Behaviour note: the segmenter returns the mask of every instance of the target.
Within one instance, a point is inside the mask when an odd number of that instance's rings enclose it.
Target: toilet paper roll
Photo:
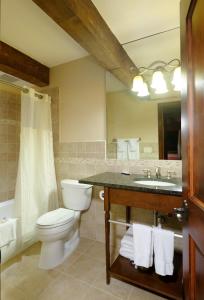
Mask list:
[[[99,197],[103,202],[104,200],[104,190],[101,190],[99,193]]]

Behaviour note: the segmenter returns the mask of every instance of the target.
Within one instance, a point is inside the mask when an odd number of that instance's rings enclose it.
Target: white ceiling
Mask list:
[[[53,21],[35,4],[30,0],[1,0],[1,40],[46,65],[50,67],[54,66],[86,56],[88,53],[81,47]],[[178,26],[179,26],[179,0],[100,0],[91,0],[95,5],[113,32],[121,43],[127,42],[133,40],[152,34]],[[141,56],[146,51],[140,51],[140,53],[135,59],[131,51],[135,53],[133,49],[134,44],[125,46],[125,48],[132,58],[137,61],[137,65],[143,65],[142,60],[146,62],[146,59]],[[152,47],[158,48],[158,41],[156,44],[152,43],[149,49],[150,45],[144,49],[153,51]],[[169,48],[172,44],[172,40],[167,39],[165,48],[170,52]],[[147,52],[142,56],[146,57]],[[161,47],[160,52],[164,52]],[[174,37],[174,40],[179,38]]]
[[[95,5],[113,32],[119,40],[121,44],[152,34],[166,30],[174,27],[179,26],[179,6],[180,0],[91,0]]]
[[[1,0],[1,40],[49,67],[55,66],[87,55],[89,54],[65,32],[31,0]]]

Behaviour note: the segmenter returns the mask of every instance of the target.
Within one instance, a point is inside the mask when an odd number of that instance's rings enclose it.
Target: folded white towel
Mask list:
[[[122,250],[130,252],[133,254],[134,254],[134,252],[133,247],[125,246],[121,246],[120,249],[124,249]]]
[[[16,239],[16,219],[9,219],[2,223],[0,223],[0,248],[7,245],[11,242]]]
[[[146,225],[140,224],[135,224],[134,222],[133,227],[133,232],[134,252],[134,261],[135,265],[140,266],[147,268],[151,267],[153,263],[153,246],[152,231],[152,227]]]
[[[130,246],[133,250],[133,236],[127,235],[126,235],[122,238],[121,242],[121,246],[123,245],[126,246]]]
[[[120,255],[133,261],[134,259],[134,255],[133,251],[130,251],[122,247],[121,247],[119,251],[119,253]]]
[[[154,228],[153,229],[153,234],[154,252],[154,256],[155,270],[157,274],[164,276],[168,275],[172,275],[174,267],[173,268],[174,247],[174,234],[171,230],[166,230],[156,227]]]

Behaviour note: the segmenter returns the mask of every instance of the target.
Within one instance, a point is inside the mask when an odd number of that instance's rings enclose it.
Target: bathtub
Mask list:
[[[12,198],[11,200],[3,201],[5,202],[0,202],[0,220],[4,218],[13,218],[14,216],[14,201]]]
[[[14,214],[14,199],[13,199],[2,202],[0,202],[0,220],[5,219],[14,219],[14,223],[15,221],[17,226],[17,219],[15,219]],[[17,240],[14,240],[7,245],[2,247],[1,250],[1,263],[3,263],[5,262],[10,258],[16,255],[17,249]]]

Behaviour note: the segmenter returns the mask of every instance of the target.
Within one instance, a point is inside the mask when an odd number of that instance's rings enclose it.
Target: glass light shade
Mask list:
[[[181,67],[179,67],[181,66],[177,67],[174,71],[172,82],[172,83],[174,86],[174,90],[177,91],[181,91]]]
[[[142,86],[140,86],[140,89],[137,95],[139,97],[144,97],[149,95],[148,87],[146,83],[144,81]]]
[[[142,87],[144,83],[143,79],[141,75],[138,75],[134,77],[133,82],[132,91],[137,92],[139,92]]]
[[[168,92],[167,86],[165,81],[159,85],[155,90],[155,94],[163,94]]]
[[[164,78],[163,73],[160,71],[155,71],[153,74],[152,80],[151,87],[155,89],[155,93],[157,94],[161,94],[169,92],[168,91],[165,79]]]
[[[159,88],[160,86],[161,85],[165,82],[163,74],[161,71],[156,71],[153,73],[151,87],[155,89]]]

